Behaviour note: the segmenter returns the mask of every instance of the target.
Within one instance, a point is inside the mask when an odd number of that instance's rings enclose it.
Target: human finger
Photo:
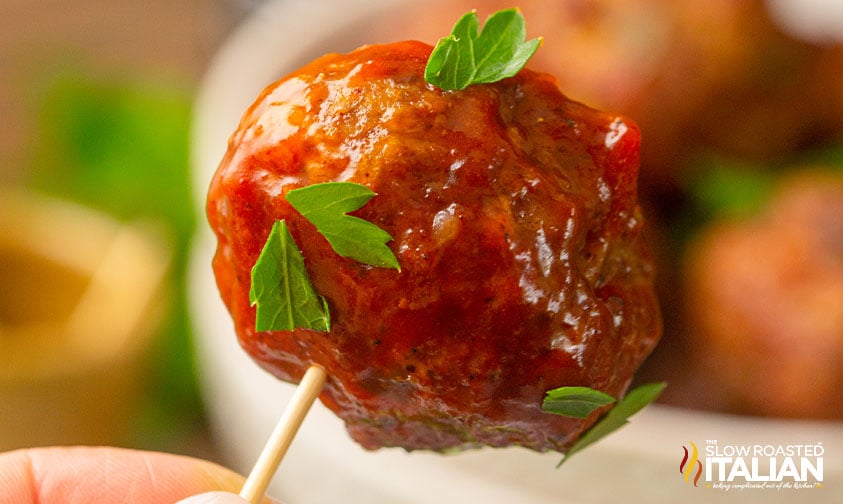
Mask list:
[[[244,478],[232,471],[211,462],[179,455],[106,447],[52,447],[21,450],[0,454],[0,504],[58,504],[119,503],[170,504],[193,495],[216,490],[235,492],[243,485]]]

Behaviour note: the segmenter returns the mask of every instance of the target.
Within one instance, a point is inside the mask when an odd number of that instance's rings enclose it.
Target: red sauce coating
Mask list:
[[[643,221],[635,198],[640,132],[628,119],[600,112],[564,98],[552,77],[525,70],[510,79],[457,92],[438,89],[422,80],[430,47],[417,41],[361,48],[347,55],[326,55],[268,87],[245,114],[212,183],[207,207],[210,222],[219,240],[214,268],[222,298],[233,316],[240,344],[261,366],[282,380],[297,382],[309,364],[318,363],[331,375],[320,399],[346,422],[350,435],[367,449],[385,446],[440,450],[457,447],[521,445],[535,450],[564,450],[598,415],[580,421],[546,413],[539,409],[546,390],[566,385],[587,385],[619,397],[660,336],[660,318],[653,289],[651,262],[640,237]],[[285,218],[304,255],[315,288],[329,303],[333,328],[328,334],[309,330],[256,332],[248,296],[251,269],[275,220]],[[288,190],[324,181],[351,181],[369,186],[378,195],[354,214],[376,224],[394,236],[390,244],[403,270],[371,267],[340,256],[283,198]]]

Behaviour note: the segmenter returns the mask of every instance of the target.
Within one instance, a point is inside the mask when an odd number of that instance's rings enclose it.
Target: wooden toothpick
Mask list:
[[[272,478],[298,430],[304,418],[321,391],[327,378],[327,374],[324,369],[313,364],[305,373],[294,394],[282,415],[248,477],[239,495],[253,504],[257,504],[262,498]]]

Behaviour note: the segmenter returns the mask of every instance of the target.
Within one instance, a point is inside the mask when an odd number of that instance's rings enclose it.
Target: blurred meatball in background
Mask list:
[[[781,180],[766,208],[759,214],[747,219],[725,219],[709,224],[690,245],[685,266],[690,364],[683,378],[684,404],[732,412],[788,417],[843,418],[843,368],[839,367],[843,359],[843,170],[800,169]]]

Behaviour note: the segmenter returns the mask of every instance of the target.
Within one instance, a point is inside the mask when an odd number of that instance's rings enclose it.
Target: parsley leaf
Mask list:
[[[393,238],[385,231],[372,223],[345,213],[359,209],[376,194],[364,185],[347,182],[328,182],[306,186],[287,193],[286,198],[306,219],[316,226],[318,232],[322,234],[340,256],[352,258],[360,262],[374,266],[394,268],[400,271],[400,265],[392,252],[385,244]]]
[[[441,38],[433,49],[425,69],[425,81],[443,89],[454,90],[461,90],[472,84],[495,82],[515,75],[520,71],[542,43],[541,37],[525,43],[526,35],[525,21],[519,10],[514,8],[499,11],[489,16],[482,30],[478,35],[479,21],[475,12],[469,12],[459,19],[448,36]]]
[[[616,402],[614,398],[604,392],[586,387],[562,387],[548,391],[541,407],[543,411],[560,415],[578,418],[586,418],[595,410],[602,406]]]
[[[303,256],[291,236],[284,220],[279,220],[274,223],[263,249],[251,271],[251,285],[249,296],[251,305],[256,307],[255,329],[259,331],[282,330],[292,330],[296,328],[306,328],[321,331],[330,331],[330,317],[326,301],[316,293],[306,271]]]
[[[631,391],[611,409],[595,424],[584,433],[569,449],[557,467],[570,458],[574,453],[578,452],[628,423],[628,418],[636,413],[652,402],[656,400],[667,385],[663,382],[640,385]]]

